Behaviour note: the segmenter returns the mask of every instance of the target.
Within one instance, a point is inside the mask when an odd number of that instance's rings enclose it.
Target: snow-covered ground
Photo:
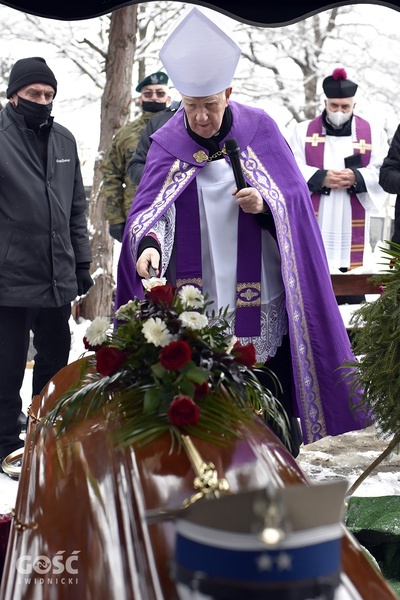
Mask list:
[[[384,440],[378,433],[374,425],[364,430],[351,432],[333,437],[326,437],[315,443],[302,447],[298,460],[301,467],[311,480],[317,482],[325,482],[329,480],[341,478],[346,479],[350,488],[369,465],[375,461],[387,447],[390,440]],[[367,497],[400,495],[400,447],[382,462],[375,469],[357,488],[352,495]]]

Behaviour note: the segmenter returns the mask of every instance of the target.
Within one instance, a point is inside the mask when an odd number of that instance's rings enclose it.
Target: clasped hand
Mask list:
[[[340,170],[328,170],[326,175],[323,181],[323,186],[332,189],[349,188],[356,184],[356,177],[354,171],[348,168]]]

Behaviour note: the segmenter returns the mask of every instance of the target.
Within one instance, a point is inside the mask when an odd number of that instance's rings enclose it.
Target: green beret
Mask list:
[[[151,74],[146,77],[138,84],[136,88],[136,92],[140,92],[143,87],[149,85],[155,85],[159,84],[163,85],[167,85],[169,79],[167,74],[162,72],[158,72]]]

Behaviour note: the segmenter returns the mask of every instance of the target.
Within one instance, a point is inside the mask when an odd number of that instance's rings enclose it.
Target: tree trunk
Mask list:
[[[126,124],[130,114],[132,79],[132,72],[136,46],[137,14],[137,5],[131,5],[113,12],[110,20],[109,41],[105,68],[106,72],[106,81],[101,103],[101,114],[100,137],[97,156],[95,160],[93,182],[89,204],[88,218],[89,234],[91,239],[92,259],[91,271],[95,284],[82,301],[79,312],[84,318],[92,320],[97,316],[111,316],[113,307],[113,294],[115,286],[113,275],[113,259],[114,241],[108,231],[108,223],[104,217],[104,208],[105,200],[102,190],[102,175],[100,170],[105,151],[109,146],[116,131]]]

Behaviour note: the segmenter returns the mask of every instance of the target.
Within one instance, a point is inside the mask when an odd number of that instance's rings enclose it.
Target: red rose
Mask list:
[[[206,381],[201,384],[201,385],[195,383],[195,392],[194,396],[197,400],[198,399],[204,398],[207,394],[209,390],[209,385],[207,381]]]
[[[85,335],[83,338],[83,343],[86,350],[93,351],[98,351],[101,347],[101,345],[91,345],[88,341]]]
[[[194,425],[198,422],[200,414],[199,408],[192,398],[184,395],[179,395],[174,398],[170,404],[168,411],[168,420],[174,425],[178,427],[182,427],[186,425]]]
[[[232,353],[235,358],[236,362],[245,366],[249,367],[253,366],[256,362],[256,355],[254,345],[251,343],[245,345],[241,345],[240,342],[236,342],[233,348]]]
[[[172,302],[175,294],[175,287],[170,284],[165,284],[167,285],[156,286],[147,292],[146,293],[146,297],[153,301],[156,304],[164,304],[168,307],[172,306]]]
[[[99,373],[104,376],[111,376],[117,372],[119,368],[126,360],[126,354],[119,349],[106,347],[101,347],[98,351],[96,356],[97,360],[96,366]]]
[[[180,368],[186,364],[191,358],[192,353],[191,348],[188,343],[182,340],[177,341],[173,342],[163,348],[160,353],[160,362],[166,369],[171,370],[176,370]]]

